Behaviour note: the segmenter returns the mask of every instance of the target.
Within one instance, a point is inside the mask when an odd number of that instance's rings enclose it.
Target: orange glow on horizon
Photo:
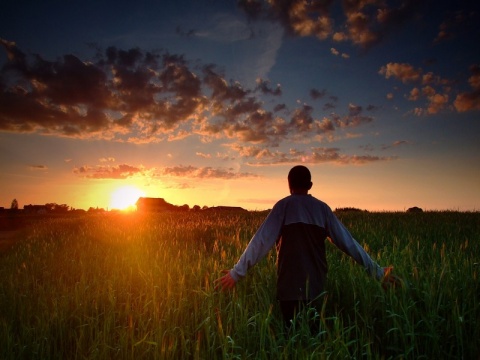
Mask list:
[[[145,196],[144,192],[138,188],[134,186],[123,186],[117,188],[112,192],[110,200],[110,208],[120,210],[136,210],[136,203],[139,197]]]

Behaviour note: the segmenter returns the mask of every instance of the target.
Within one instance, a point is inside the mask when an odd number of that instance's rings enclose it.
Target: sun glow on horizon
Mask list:
[[[139,197],[145,196],[144,192],[138,188],[134,186],[122,186],[113,191],[111,195],[110,204],[110,209],[123,210],[131,210],[135,209],[136,203]]]

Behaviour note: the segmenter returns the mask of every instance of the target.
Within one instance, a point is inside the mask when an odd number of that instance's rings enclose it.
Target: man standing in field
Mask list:
[[[312,186],[310,170],[306,167],[300,165],[292,168],[288,175],[290,195],[277,202],[265,220],[251,240],[235,266],[230,270],[223,270],[224,275],[216,280],[216,289],[228,290],[234,288],[238,280],[246,276],[248,270],[262,259],[276,243],[277,254],[277,297],[283,317],[287,324],[291,321],[299,310],[313,301],[323,292],[326,283],[327,269],[325,242],[327,236],[341,250],[365,268],[369,275],[377,279],[387,279],[392,267],[383,268],[374,262],[333,213],[329,206],[308,193]]]

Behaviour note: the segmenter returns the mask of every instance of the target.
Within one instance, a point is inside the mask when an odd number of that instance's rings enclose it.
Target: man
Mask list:
[[[392,268],[383,268],[373,261],[333,213],[329,206],[307,193],[312,187],[310,170],[304,166],[299,165],[292,168],[287,176],[291,195],[278,201],[251,240],[235,266],[230,270],[223,270],[224,275],[216,281],[216,289],[228,290],[233,288],[240,279],[246,275],[248,270],[263,258],[276,243],[277,254],[277,297],[283,317],[287,324],[292,320],[301,307],[316,299],[323,292],[326,283],[327,269],[325,242],[327,237],[341,250],[355,260],[358,264],[362,265],[371,276],[377,279],[385,279],[389,274]]]

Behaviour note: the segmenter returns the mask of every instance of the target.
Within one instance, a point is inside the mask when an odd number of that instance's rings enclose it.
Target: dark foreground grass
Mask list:
[[[369,278],[360,267],[330,245],[328,255],[330,269],[327,290],[317,311],[312,309],[302,316],[316,319],[319,329],[313,332],[306,321],[298,321],[288,333],[283,326],[275,299],[275,255],[272,251],[231,294],[217,293],[212,284],[222,270],[232,266],[263,219],[265,213],[220,214],[202,213],[167,214],[151,216],[125,215],[96,216],[43,220],[31,225],[21,241],[0,257],[0,359],[326,359],[351,358],[374,359],[402,358],[411,359],[477,359],[480,351],[480,290],[478,274],[480,269],[480,213],[435,212],[419,214],[391,213],[340,214],[341,219],[381,265],[395,265],[395,272],[404,279],[404,287],[384,291],[379,283]]]

